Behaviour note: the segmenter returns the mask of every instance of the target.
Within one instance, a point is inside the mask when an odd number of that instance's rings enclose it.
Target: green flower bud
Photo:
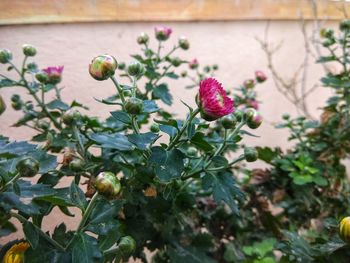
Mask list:
[[[341,22],[339,27],[341,31],[346,32],[344,31],[349,31],[350,29],[350,20],[345,20]]]
[[[244,155],[247,162],[252,162],[256,161],[258,157],[258,153],[256,149],[255,148],[247,147],[244,150]]]
[[[147,44],[149,40],[149,36],[145,33],[143,32],[138,36],[137,41],[137,43],[141,45],[142,44]]]
[[[130,97],[132,94],[131,90],[129,89],[125,89],[127,90],[123,90],[123,95],[126,97]]]
[[[191,157],[196,157],[198,153],[198,152],[197,148],[193,147],[189,147],[186,152],[187,155]]]
[[[125,109],[128,113],[133,115],[137,115],[141,113],[142,113],[143,109],[143,101],[141,99],[135,98],[129,98],[125,104]]]
[[[89,66],[89,72],[91,76],[95,79],[100,81],[105,80],[111,77],[115,74],[115,70],[117,69],[118,64],[116,60],[113,56],[107,55],[101,55],[94,58]]]
[[[113,173],[109,172],[102,172],[97,176],[96,180],[95,185],[96,190],[102,195],[103,195],[108,198],[112,198],[116,197],[119,193],[121,189],[121,185],[117,177]]]
[[[24,44],[22,47],[23,52],[25,56],[35,56],[37,52],[36,48],[33,46],[28,44]]]
[[[221,122],[222,126],[226,129],[231,129],[235,128],[235,127],[237,123],[237,117],[236,119],[235,115],[231,114],[229,115],[227,115],[221,118]]]
[[[181,77],[185,78],[187,75],[187,71],[182,71],[181,73]]]
[[[69,126],[70,125],[77,122],[81,119],[81,115],[77,110],[73,110],[71,109],[63,114],[62,119],[63,123]]]
[[[151,131],[155,133],[158,133],[160,130],[159,124],[157,123],[153,123],[150,128]]]
[[[1,116],[3,112],[4,113],[6,109],[6,105],[1,95],[0,96],[0,114]]]
[[[33,102],[27,102],[25,105],[25,109],[29,111],[30,111],[34,109],[34,107],[32,103]]]
[[[172,59],[171,60],[171,64],[175,67],[177,67],[181,65],[182,61],[180,58],[176,57]]]
[[[289,120],[290,119],[290,115],[288,114],[283,114],[282,117],[284,120]]]
[[[35,176],[38,173],[39,169],[39,162],[34,159],[30,157],[29,157],[19,161],[16,166],[16,169],[19,174],[23,177],[31,177]]]
[[[15,101],[17,102],[12,102],[11,105],[13,109],[17,111],[22,109],[22,105],[23,105],[21,101]]]
[[[215,70],[213,71],[218,70],[219,66],[216,64],[215,63],[212,67],[212,69]]]
[[[123,62],[122,62],[118,64],[118,69],[120,70],[124,70],[126,66],[127,65]]]
[[[84,167],[85,163],[82,159],[78,158],[74,158],[69,164],[69,169],[76,172],[82,171]]]
[[[121,238],[118,244],[118,246],[120,250],[123,255],[124,256],[128,256],[130,255],[135,251],[136,247],[136,241],[130,236],[125,236]]]
[[[248,121],[252,119],[257,113],[255,109],[251,108],[246,108],[248,109],[245,109],[244,113],[244,117],[246,121]]]
[[[186,50],[188,50],[190,46],[190,44],[186,37],[180,37],[178,43],[181,49]]]
[[[17,94],[15,94],[11,96],[11,100],[12,102],[16,102],[20,101],[20,96]]]
[[[37,124],[38,127],[44,130],[48,130],[50,127],[50,123],[44,120],[39,120]]]
[[[0,62],[1,64],[5,64],[9,62],[12,58],[12,54],[11,51],[10,51],[7,49],[0,49]]]
[[[252,129],[256,129],[257,128],[261,125],[262,121],[262,119],[261,115],[257,112],[256,113],[256,110],[252,116],[247,118],[246,120],[247,122],[247,126]]]
[[[210,67],[209,66],[205,66],[203,69],[204,72],[209,73],[210,71]]]
[[[328,29],[322,28],[320,31],[320,36],[323,38],[334,38],[334,30],[330,29]]]
[[[39,72],[35,74],[35,78],[41,83],[48,83],[49,79],[49,77],[47,73],[43,71],[39,71]]]
[[[27,65],[27,69],[31,71],[37,71],[38,67],[38,65],[34,62],[29,63]]]
[[[128,67],[128,74],[131,76],[139,77],[143,75],[145,71],[144,66],[140,63],[136,61],[134,62],[132,62]]]
[[[350,244],[350,218],[349,216],[342,219],[339,225],[339,235],[343,241],[349,244]]]
[[[322,45],[325,47],[329,47],[335,44],[336,42],[337,41],[333,38],[328,38],[330,39],[326,39],[326,40],[322,42]]]

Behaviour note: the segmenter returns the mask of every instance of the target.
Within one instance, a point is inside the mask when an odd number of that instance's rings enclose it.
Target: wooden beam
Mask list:
[[[306,19],[313,19],[313,15],[312,0],[0,0],[0,25],[45,23],[60,23],[114,21],[120,22],[139,21],[217,21],[240,20],[291,20],[300,19],[301,15]],[[350,0],[316,0],[318,7],[318,17],[333,20],[338,20],[343,18],[345,13],[350,14]]]

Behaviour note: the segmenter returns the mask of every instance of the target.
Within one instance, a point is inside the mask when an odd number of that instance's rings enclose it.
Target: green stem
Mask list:
[[[60,250],[63,251],[65,251],[65,248],[62,246],[60,244],[45,233],[38,227],[36,225],[32,224],[40,234],[43,238],[44,238],[55,247]],[[22,224],[25,223],[29,222],[30,223],[27,219],[20,215],[16,213],[10,212],[10,215],[20,221]]]
[[[80,131],[79,131],[77,126],[75,125],[73,125],[73,130],[74,136],[78,142],[78,150],[80,155],[85,158],[85,148],[80,136]]]
[[[189,124],[190,123],[191,123],[194,118],[200,111],[200,110],[198,107],[197,109],[192,112],[191,112],[189,117],[185,122],[181,128],[181,129],[177,134],[173,140],[169,145],[167,148],[167,150],[171,150],[176,144],[180,139],[182,135],[186,129]]]
[[[95,205],[95,203],[98,198],[98,192],[96,192],[90,201],[87,207],[83,216],[77,229],[77,232],[80,232],[85,225]]]
[[[125,109],[125,105],[126,101],[124,96],[123,91],[118,82],[114,76],[112,76],[111,79],[113,82],[115,86],[116,87],[119,94],[120,98],[122,102],[122,107],[124,111]]]
[[[240,156],[235,160],[229,163],[228,166],[216,167],[208,169],[206,170],[211,171],[217,171],[224,170],[231,167],[235,164],[245,159],[245,155],[242,155]]]
[[[3,186],[0,190],[0,192],[4,192],[9,186],[18,180],[21,176],[18,172],[14,177]]]

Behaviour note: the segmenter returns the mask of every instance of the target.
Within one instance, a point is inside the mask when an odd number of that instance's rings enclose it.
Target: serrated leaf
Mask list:
[[[152,93],[155,98],[158,98],[162,100],[165,104],[170,105],[172,104],[172,100],[173,100],[172,96],[169,91],[168,86],[166,84],[162,84],[158,86],[153,90],[153,93]]]
[[[30,244],[33,249],[37,249],[36,248],[39,242],[39,231],[31,222],[27,221],[26,221],[23,226],[23,231],[25,235],[26,239]]]
[[[90,135],[90,139],[94,141],[102,147],[105,148],[114,149],[122,151],[126,151],[133,150],[134,148],[133,144],[129,142],[127,137],[125,135],[118,133],[109,134],[105,133],[95,133]]]
[[[158,135],[154,133],[150,132],[146,132],[148,133],[135,134],[131,134],[127,136],[130,142],[135,145],[138,149],[142,150],[146,150],[148,149],[150,145],[154,143],[158,137]]]
[[[72,203],[74,204],[84,212],[87,205],[87,202],[83,191],[76,185],[74,181],[71,183],[70,190],[70,198]]]

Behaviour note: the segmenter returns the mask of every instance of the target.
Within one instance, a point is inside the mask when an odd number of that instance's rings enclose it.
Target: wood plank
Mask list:
[[[301,13],[305,19],[313,19],[312,0],[0,0],[0,25],[43,23],[61,23],[84,22],[109,21],[125,22],[134,21],[214,21],[237,20],[291,20],[300,19]],[[338,20],[344,18],[344,9],[350,15],[350,0],[335,1],[329,0],[317,0],[318,12],[319,17],[326,18],[332,20]]]

